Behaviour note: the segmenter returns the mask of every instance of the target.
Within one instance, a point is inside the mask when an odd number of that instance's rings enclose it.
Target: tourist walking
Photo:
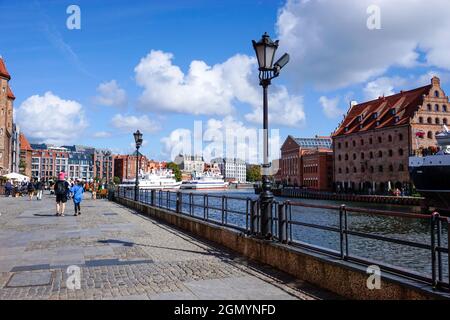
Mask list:
[[[10,180],[8,180],[5,185],[5,195],[6,197],[10,197],[12,194],[13,189],[13,185]]]
[[[58,177],[58,181],[55,183],[54,190],[56,197],[56,216],[64,216],[65,206],[68,198],[67,197],[69,190],[69,183],[65,180],[65,176],[64,172],[61,172]]]
[[[75,212],[74,216],[77,216],[81,214],[81,203],[83,199],[84,187],[82,182],[80,181],[76,181],[74,185],[70,188],[70,192],[72,195],[74,206]]]
[[[27,188],[28,193],[29,197],[30,202],[31,201],[34,195],[35,190],[35,186],[33,182],[34,181],[30,181],[29,183],[28,181]]]
[[[37,200],[42,200],[43,192],[45,186],[44,183],[43,178],[42,180],[38,180],[36,184],[37,196]]]

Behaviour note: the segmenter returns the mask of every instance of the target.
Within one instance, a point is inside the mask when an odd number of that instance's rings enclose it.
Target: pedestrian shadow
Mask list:
[[[124,246],[128,247],[132,247],[136,244],[135,243],[121,240],[112,239],[109,239],[105,240],[98,240],[99,243],[106,244],[122,244]]]
[[[33,216],[42,217],[56,217],[56,215],[54,214],[33,214]]]

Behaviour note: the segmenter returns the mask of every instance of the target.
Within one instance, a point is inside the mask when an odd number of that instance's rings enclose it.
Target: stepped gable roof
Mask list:
[[[398,125],[407,124],[409,120],[423,103],[423,99],[424,95],[428,95],[433,85],[428,85],[422,87],[385,97],[381,97],[377,99],[352,106],[342,122],[333,135],[333,137],[387,127]]]
[[[32,151],[33,149],[30,144],[29,142],[23,133],[20,133],[19,137],[20,141],[20,149],[26,151]]]

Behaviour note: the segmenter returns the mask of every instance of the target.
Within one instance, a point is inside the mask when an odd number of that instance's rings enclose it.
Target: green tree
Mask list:
[[[167,164],[167,168],[172,170],[175,176],[175,178],[177,181],[181,181],[182,180],[182,176],[181,171],[176,163],[172,162],[168,163]]]
[[[261,181],[261,166],[257,165],[250,165],[247,169],[246,178],[247,176],[247,181],[252,182],[256,182]]]
[[[24,159],[20,159],[19,168],[20,173],[22,173],[22,174],[26,172],[26,170],[27,166],[25,161]]]
[[[115,176],[113,179],[114,184],[118,185],[118,183],[119,185],[121,181],[119,177]]]

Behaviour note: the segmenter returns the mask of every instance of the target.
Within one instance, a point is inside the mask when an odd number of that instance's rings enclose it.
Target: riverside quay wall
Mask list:
[[[366,267],[303,249],[271,241],[267,241],[248,236],[235,230],[171,211],[121,197],[116,197],[115,201],[142,214],[176,227],[202,239],[210,241],[236,252],[252,260],[269,265],[318,287],[323,288],[349,299],[388,299],[399,300],[422,299],[450,299],[450,295],[439,291],[435,291],[428,285],[420,282],[398,277],[394,275],[382,273],[381,278],[381,288],[370,290],[367,285],[369,276]]]

